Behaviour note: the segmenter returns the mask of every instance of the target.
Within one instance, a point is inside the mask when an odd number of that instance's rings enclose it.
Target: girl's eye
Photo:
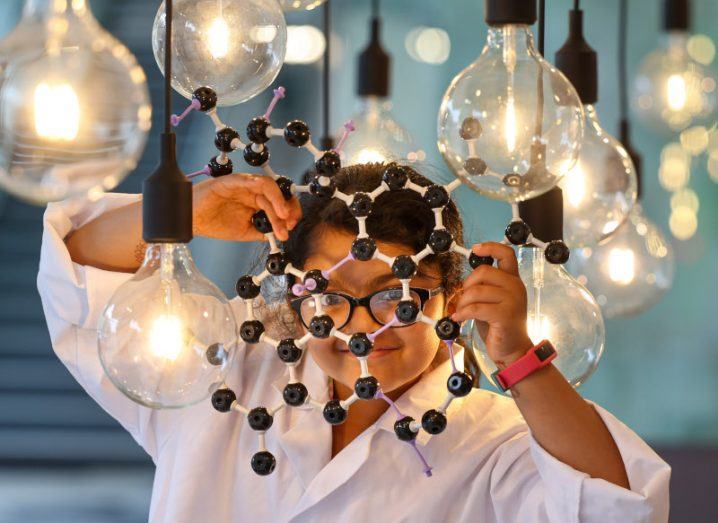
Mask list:
[[[376,296],[379,301],[387,302],[391,301],[392,302],[399,301],[402,296],[402,289],[390,289],[381,293]]]
[[[336,306],[342,303],[343,299],[341,296],[329,294],[325,294],[322,298],[322,304],[327,307]]]

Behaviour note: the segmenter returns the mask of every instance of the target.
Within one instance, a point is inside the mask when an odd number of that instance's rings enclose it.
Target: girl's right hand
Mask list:
[[[301,209],[297,198],[293,196],[290,200],[285,200],[276,182],[269,177],[238,173],[207,180],[195,185],[193,189],[193,213],[194,235],[226,240],[239,241],[263,240],[264,236],[252,226],[251,217],[259,210],[264,210],[271,223],[275,236],[284,242],[288,237],[288,231],[294,228],[301,216]]]

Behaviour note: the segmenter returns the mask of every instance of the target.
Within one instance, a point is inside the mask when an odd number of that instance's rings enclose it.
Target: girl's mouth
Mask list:
[[[394,352],[400,350],[400,347],[374,347],[368,357],[369,361],[370,360],[382,358],[389,355]],[[346,355],[355,356],[347,349],[341,348],[343,349],[338,349],[338,353],[339,352]]]

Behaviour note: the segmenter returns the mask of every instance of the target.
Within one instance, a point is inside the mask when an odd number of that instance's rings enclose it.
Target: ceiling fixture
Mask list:
[[[419,153],[415,151],[411,135],[395,118],[391,111],[392,106],[389,100],[391,77],[391,57],[384,49],[381,43],[381,20],[379,10],[379,0],[372,0],[372,13],[370,27],[370,42],[359,56],[357,74],[357,94],[359,98],[357,111],[351,117],[357,127],[351,141],[346,144],[344,151],[345,165],[359,164],[364,163],[414,160],[418,159]]]
[[[165,49],[164,130],[161,136],[161,157],[159,166],[143,183],[143,239],[148,244],[143,264],[130,280],[119,287],[104,309],[98,328],[98,341],[100,361],[109,379],[129,398],[150,408],[176,408],[193,404],[207,398],[223,381],[231,366],[236,347],[237,327],[232,309],[223,293],[196,268],[187,244],[192,238],[192,184],[181,171],[176,160],[176,136],[171,130],[171,101],[172,55],[170,46]],[[172,20],[173,1],[165,0],[163,19]],[[163,42],[172,42],[172,24],[164,24]],[[216,100],[205,100],[207,110],[214,106]]]
[[[27,0],[20,23],[0,44],[0,66],[2,70],[0,101],[0,187],[19,198],[38,204],[74,197],[97,196],[114,187],[135,167],[144,148],[151,121],[151,111],[145,73],[129,50],[103,29],[94,17],[85,1],[71,0]]]
[[[618,58],[621,101],[621,141],[635,164],[638,183],[638,199],[624,224],[619,227],[607,241],[597,246],[574,250],[568,265],[569,270],[592,292],[607,318],[639,314],[654,305],[672,285],[674,273],[674,260],[673,249],[659,228],[644,216],[640,202],[642,173],[640,157],[631,144],[628,117],[626,66],[627,0],[620,0],[619,54]]]
[[[619,141],[604,130],[599,120],[595,105],[598,100],[598,55],[585,41],[583,33],[583,15],[579,0],[574,0],[574,9],[569,12],[569,34],[565,44],[556,52],[555,61],[557,66],[573,84],[582,102],[586,119],[578,160],[561,181],[560,185],[564,195],[564,234],[566,242],[570,247],[578,247],[595,245],[609,237],[626,219],[636,200],[637,184],[634,166],[628,154]]]

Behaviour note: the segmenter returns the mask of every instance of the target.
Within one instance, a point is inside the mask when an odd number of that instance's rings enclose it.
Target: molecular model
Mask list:
[[[478,256],[456,242],[442,224],[442,211],[450,201],[450,195],[461,183],[459,178],[445,185],[420,186],[412,182],[404,168],[394,163],[388,165],[383,174],[382,183],[370,193],[345,194],[337,189],[331,177],[341,169],[340,150],[354,128],[352,121],[345,124],[343,135],[335,148],[321,152],[312,142],[308,124],[294,119],[282,129],[273,128],[269,120],[276,103],[286,95],[283,86],[275,89],[273,98],[264,115],[251,119],[246,131],[250,143],[243,143],[238,132],[221,121],[216,112],[217,96],[211,88],[203,87],[195,90],[190,106],[179,116],[173,115],[172,122],[175,126],[194,109],[209,115],[215,126],[215,145],[219,152],[202,170],[186,175],[190,178],[202,175],[217,177],[231,174],[234,168],[228,154],[241,148],[247,164],[260,168],[275,181],[286,200],[299,193],[308,193],[322,199],[337,198],[344,202],[357,221],[359,231],[347,256],[328,269],[303,271],[291,265],[278,244],[267,215],[261,209],[252,216],[253,226],[264,235],[269,245],[269,254],[262,272],[256,276],[244,275],[237,280],[236,291],[246,306],[247,318],[240,327],[240,336],[247,344],[266,343],[273,347],[288,369],[289,381],[283,391],[283,403],[273,407],[259,406],[252,408],[239,404],[235,393],[224,384],[211,397],[212,406],[220,412],[236,411],[246,416],[249,425],[258,435],[258,450],[251,459],[251,467],[258,475],[269,475],[276,467],[276,458],[265,446],[265,432],[271,428],[275,414],[285,407],[309,406],[322,411],[324,419],[331,424],[341,424],[346,420],[351,405],[360,400],[383,399],[396,411],[395,435],[412,446],[427,476],[431,476],[431,468],[414,442],[421,429],[433,436],[443,432],[447,424],[446,412],[453,399],[466,396],[472,391],[474,376],[457,369],[453,345],[462,327],[447,316],[436,320],[425,316],[410,295],[410,283],[421,260],[432,254],[455,252],[467,258],[471,268],[493,264],[493,258]],[[447,381],[447,394],[442,404],[423,413],[420,421],[402,412],[382,390],[376,378],[371,374],[367,359],[373,348],[373,342],[381,333],[395,325],[418,322],[430,324],[449,351],[452,372]],[[327,288],[332,272],[349,262],[364,262],[373,259],[384,261],[401,284],[402,295],[392,320],[374,332],[346,334],[336,328],[332,319],[323,309],[322,294]],[[375,199],[385,191],[416,191],[434,212],[435,224],[424,249],[413,255],[386,256],[367,233],[366,222]],[[345,400],[331,399],[325,405],[311,397],[305,385],[297,380],[296,369],[304,354],[306,344],[313,337],[323,339],[334,336],[344,342],[359,362],[360,373],[351,396]],[[295,297],[309,291],[316,306],[306,334],[298,339],[272,339],[254,313],[254,300],[259,296],[261,282],[270,276],[292,275],[299,281],[290,288]],[[308,150],[314,158],[315,174],[309,185],[296,185],[289,178],[276,174],[270,166],[267,143],[273,136],[282,136],[290,146]],[[518,217],[518,206],[513,204],[513,220],[506,229],[504,242],[519,245],[530,243],[543,249],[547,260],[553,263],[564,263],[568,257],[568,249],[559,241],[543,243],[532,237],[529,227]],[[207,356],[211,362],[215,356],[210,346]]]

